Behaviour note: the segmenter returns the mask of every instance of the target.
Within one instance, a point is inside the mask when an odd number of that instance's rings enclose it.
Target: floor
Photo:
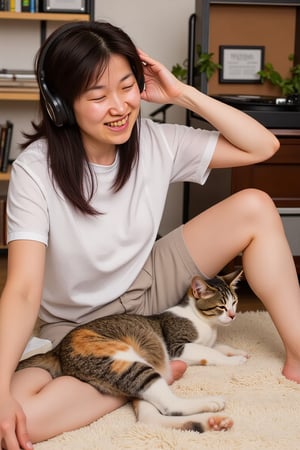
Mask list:
[[[243,281],[239,283],[238,288],[239,301],[238,306],[238,311],[249,311],[262,310],[264,309],[263,305],[257,297],[253,293],[249,287],[246,282]],[[0,254],[0,292],[2,292],[6,277],[6,270],[7,262],[5,253]]]

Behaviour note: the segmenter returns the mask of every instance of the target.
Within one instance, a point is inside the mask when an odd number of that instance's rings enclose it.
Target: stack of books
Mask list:
[[[37,91],[38,87],[34,71],[30,70],[24,70],[4,69],[0,69],[0,90],[6,90],[33,89]]]
[[[10,120],[6,120],[6,123],[0,124],[0,172],[7,172],[8,169],[9,159],[11,147],[13,128],[13,124]]]
[[[22,12],[30,12],[34,13],[39,11],[39,4],[42,3],[40,0],[0,0],[0,11]]]

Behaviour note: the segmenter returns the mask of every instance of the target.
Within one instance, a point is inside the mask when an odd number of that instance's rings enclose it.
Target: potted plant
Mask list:
[[[201,46],[197,45],[196,49],[197,57],[194,67],[194,78],[201,76],[201,74],[205,74],[208,81],[216,71],[222,67],[220,64],[214,62],[212,59],[214,55],[213,53],[206,53],[202,52]],[[178,63],[172,67],[172,72],[176,77],[182,81],[187,82],[187,60],[185,60],[182,65]]]
[[[275,69],[272,63],[266,63],[263,70],[259,71],[258,73],[260,76],[262,83],[266,81],[270,83],[274,86],[279,87],[283,96],[296,96],[300,95],[300,64],[294,65],[294,56],[292,53],[288,58],[288,59],[293,62],[293,66],[290,69],[290,77],[285,78],[277,71]]]

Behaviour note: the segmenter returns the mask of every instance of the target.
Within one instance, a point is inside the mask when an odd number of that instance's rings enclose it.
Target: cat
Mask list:
[[[225,430],[232,427],[233,421],[226,416],[210,414],[224,409],[225,403],[222,397],[180,398],[173,393],[168,384],[171,380],[170,359],[181,359],[189,365],[238,365],[244,363],[248,356],[244,351],[235,349],[225,345],[216,344],[218,326],[231,324],[236,315],[237,302],[236,285],[242,275],[242,271],[236,271],[229,274],[205,280],[198,276],[194,277],[186,294],[180,303],[159,314],[148,316],[129,314],[114,315],[100,318],[79,326],[68,333],[55,348],[43,354],[35,355],[20,362],[16,370],[28,367],[40,367],[49,371],[53,378],[63,375],[70,375],[90,384],[102,393],[117,396],[123,396],[133,401],[133,407],[138,421],[169,427],[201,432],[209,430]]]

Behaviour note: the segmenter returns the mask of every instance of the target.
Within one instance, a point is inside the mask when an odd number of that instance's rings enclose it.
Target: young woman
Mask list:
[[[13,164],[8,196],[8,274],[0,305],[0,441],[7,450],[32,449],[32,443],[87,424],[123,404],[125,399],[105,397],[88,385],[70,377],[51,378],[48,372],[35,368],[14,372],[38,317],[41,321],[41,336],[52,340],[54,346],[72,328],[93,318],[113,313],[133,312],[147,314],[161,311],[180,300],[194,274],[200,272],[210,278],[242,251],[245,274],[251,287],[264,303],[272,317],[286,347],[286,359],[283,372],[287,378],[300,382],[300,299],[298,281],[292,257],[277,210],[267,194],[253,189],[238,192],[157,241],[156,238],[170,182],[183,181],[205,183],[211,169],[253,164],[269,158],[278,150],[279,144],[274,135],[249,116],[209,97],[177,80],[164,66],[136,48],[128,36],[121,30],[107,23],[80,22],[64,25],[53,33],[41,49],[37,62],[37,75],[41,92],[42,119],[31,136],[27,136],[26,148]],[[159,124],[140,119],[141,100],[164,104],[169,103],[190,109],[210,122],[217,131],[209,131],[168,124]],[[174,362],[174,378],[180,376],[185,368]]]

